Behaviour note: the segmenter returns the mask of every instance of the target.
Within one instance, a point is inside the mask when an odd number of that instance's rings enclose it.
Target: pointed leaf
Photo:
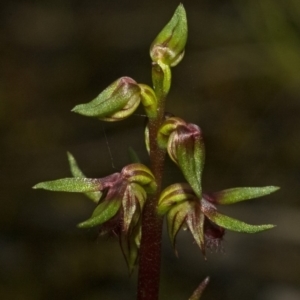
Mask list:
[[[86,178],[86,177],[82,171],[80,169],[73,155],[69,152],[67,152],[68,159],[72,175],[75,177]],[[89,192],[85,193],[85,195],[95,202],[98,202],[100,198],[102,193],[99,191],[95,192]]]
[[[102,186],[100,180],[98,179],[80,178],[76,177],[78,178],[67,178],[44,182],[39,183],[32,188],[37,189],[43,189],[53,191],[74,192],[92,192],[101,190]]]
[[[255,233],[269,229],[270,229],[276,226],[274,225],[269,224],[261,225],[251,225],[219,213],[218,212],[213,210],[210,210],[205,212],[205,214],[211,221],[220,226],[226,229],[239,232],[248,233]]]
[[[279,188],[280,187],[271,186],[267,186],[265,187],[245,187],[228,189],[218,192],[210,194],[211,198],[214,203],[221,204],[232,204],[238,202],[260,197],[266,195],[270,194],[278,190]],[[210,197],[207,199],[209,200]]]
[[[141,161],[135,150],[131,147],[129,147],[128,150],[128,154],[131,162],[134,163],[141,163]]]
[[[209,282],[210,277],[206,277],[200,284],[196,289],[192,295],[188,300],[199,300],[201,297],[203,292],[207,286]]]

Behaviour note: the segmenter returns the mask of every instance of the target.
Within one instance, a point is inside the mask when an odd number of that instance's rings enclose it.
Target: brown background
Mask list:
[[[109,124],[76,115],[69,111],[77,104],[87,102],[118,77],[127,75],[143,83],[151,84],[149,45],[178,5],[178,1],[0,1],[0,130],[1,136],[0,179],[0,299],[74,299],[83,300],[106,299],[135,299],[136,272],[130,279],[117,242],[114,238],[97,238],[97,230],[78,230],[75,225],[90,215],[94,205],[81,195],[35,191],[30,188],[37,182],[70,176],[65,151],[72,151],[85,173],[92,177],[102,177],[118,170],[128,163],[127,147],[132,146],[146,160],[143,139],[144,118],[137,115],[121,123]],[[274,230],[256,235],[245,235],[227,232],[224,243],[225,253],[211,253],[206,263],[187,232],[182,232],[178,239],[179,260],[175,256],[166,235],[163,244],[163,257],[161,299],[186,300],[200,281],[207,275],[211,275],[211,283],[202,299],[300,300],[300,219],[299,215],[300,169],[300,5],[298,0],[222,1],[183,1],[187,11],[189,26],[189,35],[185,58],[173,71],[172,89],[168,101],[168,110],[190,122],[200,125],[205,135],[207,158],[203,181],[205,191],[215,191],[230,187],[275,185],[282,186],[280,191],[266,198],[220,209],[229,215],[254,224],[273,223],[279,225]],[[166,170],[166,184],[183,178],[170,161]]]

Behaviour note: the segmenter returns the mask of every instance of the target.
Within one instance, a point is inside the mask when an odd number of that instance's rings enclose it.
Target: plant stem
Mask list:
[[[142,234],[139,263],[138,285],[137,300],[158,300],[159,294],[160,268],[161,266],[161,251],[162,229],[163,219],[157,215],[156,208],[161,191],[163,170],[164,166],[165,151],[160,149],[157,144],[157,132],[164,119],[165,99],[165,94],[163,90],[163,84],[164,75],[160,67],[156,65],[153,65],[152,72],[154,88],[158,101],[158,112],[157,117],[149,120],[149,125],[150,161],[152,171],[156,179],[157,187],[157,191],[153,196],[149,197],[145,205],[143,213]]]

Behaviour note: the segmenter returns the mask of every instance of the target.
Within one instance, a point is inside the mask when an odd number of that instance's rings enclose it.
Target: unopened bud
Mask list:
[[[93,100],[88,103],[75,106],[72,111],[80,114],[86,116],[92,117],[96,117],[101,120],[106,121],[119,121],[124,119],[129,116],[135,111],[139,104],[141,100],[140,92],[140,88],[138,84],[132,79],[128,77],[122,77],[110,85]]]
[[[162,63],[169,66],[176,66],[180,62],[184,55],[184,50],[187,39],[187,24],[186,13],[184,8],[181,3],[176,10],[173,16],[169,22],[162,30],[155,39],[152,44],[150,48],[150,55],[153,62],[158,63]]]

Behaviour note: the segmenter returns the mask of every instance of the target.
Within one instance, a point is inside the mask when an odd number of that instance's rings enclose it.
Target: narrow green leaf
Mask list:
[[[81,171],[73,155],[69,152],[67,152],[68,159],[70,167],[71,172],[74,177],[85,178],[86,178],[85,174]],[[101,197],[102,193],[99,191],[95,192],[89,192],[85,193],[86,196],[92,200],[97,203]]]
[[[220,226],[226,229],[238,232],[249,233],[255,233],[269,229],[270,229],[276,226],[274,225],[269,224],[259,225],[251,225],[243,222],[221,214],[216,211],[210,210],[211,211],[206,211],[205,214],[211,221]]]
[[[37,189],[43,189],[51,191],[75,192],[92,192],[101,190],[101,184],[99,180],[99,179],[77,178],[63,178],[65,179],[60,179],[52,181],[42,182],[37,184],[32,188]]]
[[[207,286],[209,282],[210,277],[206,277],[200,284],[196,289],[192,295],[188,300],[200,300],[201,296],[202,296],[203,292]]]
[[[128,150],[128,152],[131,163],[141,163],[141,161],[136,152],[132,147],[129,147]]]

